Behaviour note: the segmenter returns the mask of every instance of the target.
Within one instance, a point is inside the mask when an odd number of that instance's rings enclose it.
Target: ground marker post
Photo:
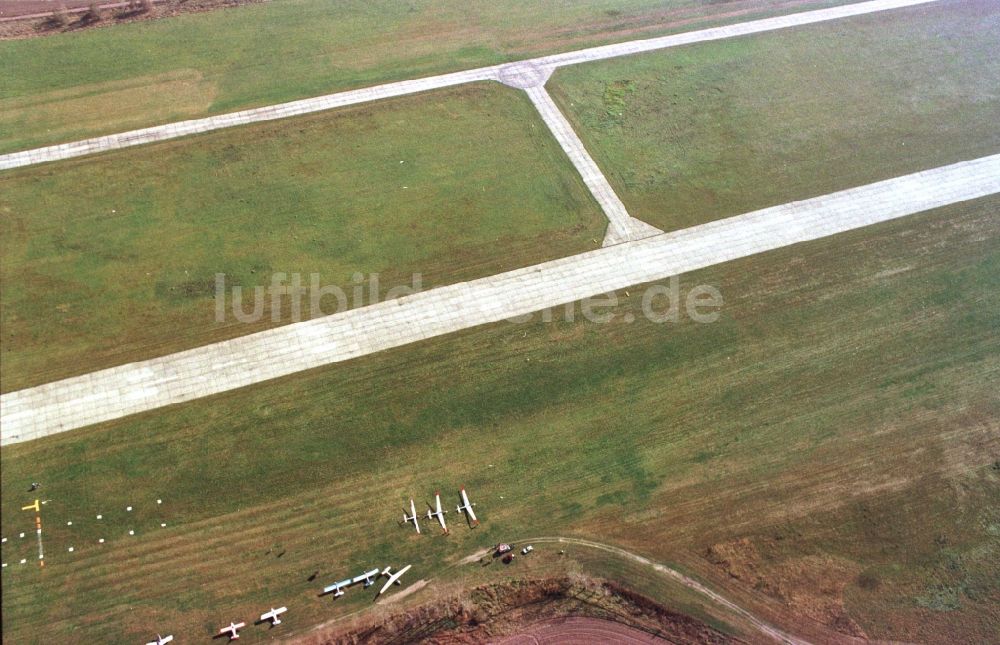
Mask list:
[[[44,556],[42,538],[42,527],[40,517],[40,503],[37,498],[34,503],[23,507],[21,510],[34,510],[36,514],[35,520],[36,526],[36,533],[38,545],[39,561],[40,567],[44,567]]]

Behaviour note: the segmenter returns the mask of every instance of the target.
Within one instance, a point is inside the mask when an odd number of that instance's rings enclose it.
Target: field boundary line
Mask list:
[[[589,48],[510,63],[379,85],[219,115],[161,125],[0,155],[0,170],[10,169],[77,157],[237,126],[284,118],[479,81],[504,81],[517,66],[529,65],[553,69],[558,67],[653,51],[683,45],[729,38],[931,3],[940,0],[871,0],[863,2],[657,37]]]
[[[1000,154],[906,175],[802,201],[798,201],[636,241],[611,246],[483,278],[447,286],[144,361],[127,364],[0,395],[0,446],[21,442],[196,399],[470,328],[523,316],[533,312],[806,241],[814,240],[951,204],[1000,193]]]

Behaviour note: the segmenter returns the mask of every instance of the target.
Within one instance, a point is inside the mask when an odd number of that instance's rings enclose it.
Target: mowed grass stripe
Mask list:
[[[301,274],[303,288],[309,290],[312,274],[319,274],[320,285],[339,285],[348,296],[348,305],[370,304],[368,276],[379,273],[382,297],[389,288],[413,284],[413,273],[421,274],[424,289],[483,276],[595,248],[602,238],[606,219],[522,93],[489,82],[275,123],[256,125],[0,175],[0,234],[2,238],[0,314],[3,326],[2,390],[8,391],[260,331],[293,320],[288,297],[279,312],[271,309],[269,295],[259,322],[241,323],[234,318],[232,286],[243,288],[242,310],[253,311],[255,287],[267,287],[275,273]],[[226,274],[228,312],[225,323],[215,322],[215,274]],[[364,300],[354,302],[355,274],[361,274]],[[320,303],[328,314],[339,305],[332,296]],[[311,299],[303,296],[303,313],[309,316]]]
[[[1000,152],[1000,63],[994,53],[1000,49],[1000,6],[988,0],[945,0],[927,5],[558,69],[547,86],[632,216],[669,231],[990,154]]]
[[[682,282],[717,284],[727,299],[720,322],[710,325],[545,323],[477,329],[166,410],[4,449],[2,525],[16,525],[21,481],[40,480],[60,505],[90,508],[120,496],[124,481],[138,498],[162,497],[183,514],[174,528],[124,552],[130,569],[74,563],[65,575],[53,564],[43,578],[20,575],[4,588],[4,629],[13,634],[57,634],[53,619],[67,624],[126,604],[136,608],[125,622],[98,619],[86,632],[111,643],[137,636],[143,624],[170,624],[175,631],[210,634],[210,624],[277,599],[296,608],[290,632],[368,604],[366,593],[349,594],[336,604],[314,597],[320,585],[304,581],[316,568],[333,575],[376,563],[412,564],[420,578],[481,547],[520,536],[566,534],[614,543],[662,561],[685,561],[726,592],[741,593],[739,583],[697,567],[707,546],[740,535],[784,533],[787,557],[825,552],[894,577],[869,598],[865,627],[880,638],[898,635],[908,607],[936,577],[941,548],[961,553],[970,568],[989,572],[987,505],[956,505],[955,484],[976,500],[990,500],[988,449],[1000,447],[978,424],[998,417],[991,385],[1000,371],[994,332],[997,326],[998,198],[991,197],[696,272]],[[419,536],[397,524],[400,504],[412,497],[419,503],[464,484],[471,491],[484,526],[470,532],[450,513],[451,537]],[[980,601],[963,597],[963,604],[933,629],[979,631],[989,620]],[[884,496],[906,495],[911,490],[936,519],[913,528],[907,505],[862,514]],[[637,313],[638,287],[615,313]],[[942,548],[924,534],[944,530],[953,538]],[[263,554],[275,542],[288,552],[281,560]],[[958,448],[984,441],[987,451]],[[878,530],[859,531],[860,518]]]

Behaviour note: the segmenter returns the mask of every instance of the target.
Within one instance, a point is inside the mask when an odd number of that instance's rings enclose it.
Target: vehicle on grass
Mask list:
[[[526,555],[532,552],[533,551],[533,547],[532,545],[528,545],[521,550],[522,555]]]

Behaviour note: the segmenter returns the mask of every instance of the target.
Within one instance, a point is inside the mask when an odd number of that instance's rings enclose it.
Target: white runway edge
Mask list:
[[[504,81],[509,65],[497,65],[477,69],[381,85],[199,119],[184,121],[73,142],[0,155],[0,170],[70,158],[240,125],[278,119],[472,82],[488,80]],[[511,65],[530,65],[545,69],[634,54],[688,44],[728,38],[929,3],[938,0],[874,0],[864,2],[666,36],[586,49],[522,61]]]
[[[20,442],[222,392],[468,328],[497,321],[800,242],[816,239],[926,210],[1000,192],[1000,154],[896,178],[816,198],[778,206],[674,232],[609,247],[473,281],[443,287],[367,307],[344,312],[150,360],[129,364],[2,395],[0,399],[0,445]]]

